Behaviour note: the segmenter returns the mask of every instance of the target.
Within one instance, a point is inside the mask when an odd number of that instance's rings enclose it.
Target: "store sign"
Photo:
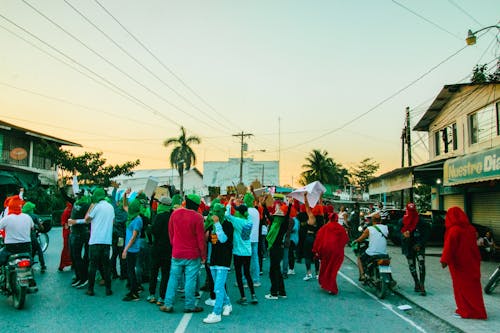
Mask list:
[[[444,185],[453,185],[485,181],[496,179],[500,179],[500,146],[486,151],[476,153],[466,156],[447,160],[444,164],[443,171]]]

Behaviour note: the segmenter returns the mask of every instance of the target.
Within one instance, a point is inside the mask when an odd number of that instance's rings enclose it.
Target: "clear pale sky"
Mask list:
[[[169,168],[168,157],[171,151],[162,146],[164,139],[179,136],[181,125],[202,139],[202,144],[195,147],[198,169],[203,170],[203,161],[222,161],[240,154],[239,139],[231,135],[244,131],[255,135],[247,139],[249,155],[256,160],[281,160],[281,184],[296,182],[307,155],[314,149],[326,150],[335,161],[350,169],[368,156],[381,165],[380,173],[399,167],[401,163],[401,134],[406,106],[410,107],[413,127],[445,84],[468,82],[474,65],[486,63],[493,69],[499,53],[498,30],[494,29],[479,37],[476,46],[464,47],[467,29],[476,30],[500,22],[500,4],[497,0],[299,1],[152,1],[2,0],[0,7],[0,110],[1,120],[82,144],[84,149],[72,149],[76,154],[86,151],[103,151],[109,163],[115,164],[140,158],[142,168]],[[428,160],[427,140],[413,131],[414,165]]]

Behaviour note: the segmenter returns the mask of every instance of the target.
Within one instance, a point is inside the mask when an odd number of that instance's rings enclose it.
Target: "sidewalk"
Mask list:
[[[397,281],[397,285],[394,291],[401,296],[459,329],[465,332],[500,332],[500,291],[498,288],[490,295],[483,294],[485,304],[488,316],[488,320],[476,320],[455,318],[452,316],[456,308],[453,293],[451,278],[448,269],[442,269],[439,261],[442,249],[442,247],[430,247],[426,248],[426,286],[427,296],[423,296],[413,291],[414,283],[409,271],[406,259],[401,253],[401,248],[396,246],[388,246],[388,251],[391,257],[391,263],[393,278]],[[481,261],[481,277],[483,289],[486,284],[489,277],[500,263],[496,262],[487,262]],[[345,256],[356,263],[356,259],[351,249],[346,248],[345,252]]]

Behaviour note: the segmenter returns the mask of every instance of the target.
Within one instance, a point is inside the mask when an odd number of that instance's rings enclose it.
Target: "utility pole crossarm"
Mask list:
[[[233,134],[232,136],[241,138],[240,139],[241,144],[240,147],[240,170],[239,183],[242,183],[243,177],[243,162],[244,144],[244,140],[246,137],[250,137],[254,135],[250,133],[245,133],[243,130],[242,132],[237,134]]]

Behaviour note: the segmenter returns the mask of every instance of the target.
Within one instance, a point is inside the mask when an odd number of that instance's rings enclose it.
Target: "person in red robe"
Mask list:
[[[62,272],[65,267],[72,265],[71,257],[70,253],[69,242],[70,229],[68,225],[68,220],[70,217],[72,209],[72,204],[67,201],[66,207],[63,212],[61,216],[62,233],[63,239],[63,248],[61,253],[60,262],[58,270]]]
[[[440,261],[444,269],[447,265],[451,275],[455,301],[457,307],[454,316],[472,319],[487,319],[486,310],[484,304],[480,279],[480,263],[481,259],[478,247],[476,241],[476,231],[469,221],[468,217],[460,207],[451,207],[446,214],[445,223],[446,229],[444,245],[442,255]]]
[[[349,239],[345,228],[338,223],[338,215],[334,212],[329,214],[329,223],[320,228],[316,236],[313,247],[313,252],[320,261],[320,267],[318,280],[321,287],[325,290],[334,295],[338,294],[337,278],[337,274],[344,260],[344,248]]]

